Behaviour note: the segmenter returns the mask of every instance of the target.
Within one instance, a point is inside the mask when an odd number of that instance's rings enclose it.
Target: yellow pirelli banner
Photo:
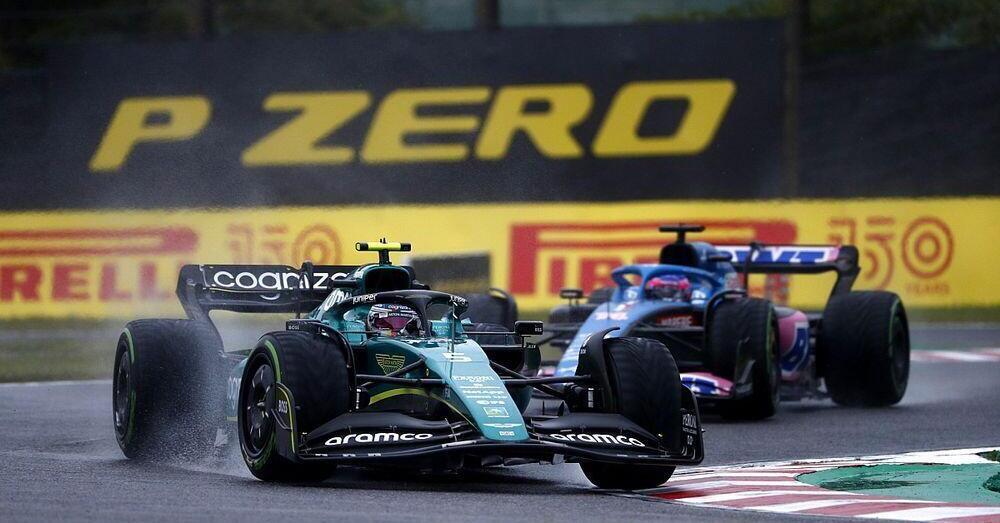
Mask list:
[[[0,214],[0,317],[106,317],[177,316],[182,313],[174,294],[179,266],[188,263],[280,263],[296,266],[307,259],[319,264],[359,264],[373,261],[371,253],[354,252],[354,242],[385,238],[413,243],[413,256],[489,253],[492,285],[512,291],[522,309],[538,309],[556,305],[561,287],[578,287],[588,290],[606,284],[610,271],[620,264],[655,261],[661,246],[673,238],[658,232],[657,225],[674,222],[701,223],[709,229],[693,238],[726,245],[756,240],[766,243],[855,244],[860,250],[862,271],[855,288],[893,290],[911,307],[983,306],[1000,304],[1000,278],[996,278],[995,260],[1000,259],[1000,198],[958,198],[954,199],[908,199],[722,202],[718,201],[519,204],[412,206],[405,205],[205,210],[110,211]],[[821,308],[831,288],[834,275],[791,277],[780,296],[793,306]]]

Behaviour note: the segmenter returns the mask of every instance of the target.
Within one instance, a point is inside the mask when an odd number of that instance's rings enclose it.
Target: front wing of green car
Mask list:
[[[470,457],[480,463],[557,462],[599,461],[603,462],[660,465],[695,465],[703,460],[702,430],[694,396],[689,391],[684,395],[681,430],[683,434],[681,448],[664,449],[659,438],[617,413],[580,412],[548,417],[522,418],[521,422],[483,422],[481,426],[469,421],[426,420],[395,412],[357,411],[343,414],[304,435],[296,431],[294,400],[289,391],[279,384],[276,403],[272,413],[277,423],[276,447],[279,454],[293,461],[323,460],[333,462],[358,464],[422,458],[469,461]],[[493,433],[504,433],[504,439],[486,436]]]
[[[274,401],[268,408],[275,422],[275,448],[280,455],[293,462],[320,460],[342,463],[366,463],[397,460],[426,461],[447,466],[471,461],[492,464],[534,462],[591,461],[628,464],[689,465],[700,463],[703,457],[702,432],[695,396],[681,385],[681,423],[672,429],[682,434],[653,434],[619,413],[601,408],[600,392],[592,376],[552,377],[526,377],[492,362],[480,345],[470,337],[401,339],[375,336],[366,342],[358,367],[375,373],[354,375],[356,398],[353,408],[315,427],[300,427],[296,421],[297,408],[293,392],[281,382],[275,384]],[[527,408],[532,386],[569,398],[571,388],[584,395],[577,401],[568,401],[560,408],[543,413]],[[228,414],[233,421],[242,365],[237,365],[231,377]],[[315,329],[317,336],[331,329],[317,322],[295,324],[296,328]],[[676,448],[666,448],[665,441],[681,442]],[[401,404],[416,408],[395,408]]]

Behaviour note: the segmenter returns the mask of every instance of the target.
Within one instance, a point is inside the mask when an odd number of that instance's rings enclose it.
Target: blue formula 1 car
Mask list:
[[[612,271],[613,288],[598,289],[584,303],[582,291],[564,288],[562,295],[570,301],[551,312],[546,341],[566,349],[553,374],[566,377],[575,374],[582,348],[595,333],[657,340],[669,348],[680,370],[683,382],[708,406],[717,408],[725,418],[760,419],[774,415],[780,399],[792,400],[828,396],[843,406],[887,406],[901,401],[907,385],[909,369],[909,341],[907,317],[899,296],[885,291],[850,291],[859,270],[857,250],[854,246],[777,245],[715,246],[702,242],[686,242],[686,234],[704,231],[702,226],[681,224],[660,227],[661,232],[676,233],[676,241],[662,247],[659,263],[622,266]],[[834,271],[836,278],[827,306],[821,313],[809,313],[773,305],[767,300],[749,296],[744,287],[751,274],[816,274]]]
[[[492,323],[471,323],[484,317],[469,304],[483,301],[431,290],[416,280],[412,268],[390,264],[389,251],[410,249],[408,244],[358,243],[358,250],[379,252],[379,262],[358,267],[336,266],[188,265],[181,270],[177,291],[189,319],[136,320],[127,325],[117,344],[113,385],[114,430],[123,454],[132,459],[151,459],[198,454],[230,443],[237,444],[251,474],[265,481],[310,481],[327,477],[336,465],[383,465],[434,470],[541,462],[576,462],[595,485],[607,488],[649,488],[665,483],[677,465],[698,464],[703,456],[700,424],[695,395],[684,387],[669,352],[657,343],[642,339],[594,337],[575,372],[556,377],[538,377],[539,348],[524,338],[542,334],[542,322],[515,322],[512,329]],[[216,311],[295,314],[282,330],[265,333],[254,346],[226,350],[209,313]],[[562,403],[556,412],[529,412],[533,388]]]

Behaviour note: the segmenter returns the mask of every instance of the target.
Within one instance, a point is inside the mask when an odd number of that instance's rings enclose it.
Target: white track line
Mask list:
[[[968,330],[972,331],[981,330],[996,330],[1000,329],[1000,323],[996,322],[918,322],[910,324],[910,330],[928,330],[932,331],[949,330]]]
[[[763,486],[786,487],[794,487],[806,485],[804,483],[791,479],[781,481],[754,480],[716,481],[695,482],[691,483],[682,482],[676,486],[658,489],[657,493],[667,493],[679,491],[698,490],[721,488],[736,486],[750,486],[759,487]]]
[[[940,507],[927,507],[890,511],[885,511],[853,516],[858,518],[873,519],[891,519],[915,521],[934,521],[944,519],[967,518],[971,517],[1000,515],[1000,507],[991,507],[987,506],[951,507],[944,506]]]
[[[713,472],[686,474],[675,474],[676,481],[684,481],[697,479],[716,478],[793,478],[799,475],[799,472],[741,471],[722,471],[718,472]]]
[[[854,496],[862,496],[862,494],[847,492],[830,491],[823,489],[818,489],[814,490],[749,490],[729,493],[702,495],[683,498],[676,498],[672,501],[697,504],[713,504],[732,501],[767,497],[786,496],[842,496],[846,498]]]
[[[746,507],[746,509],[760,511],[784,513],[790,513],[821,508],[826,508],[847,505],[867,503],[885,503],[886,499],[866,499],[849,498],[845,499],[812,500],[770,505],[765,505]],[[894,503],[911,504],[937,504],[942,502],[937,501],[911,500],[901,499],[893,501]]]
[[[976,349],[954,350],[915,350],[911,352],[911,361],[923,363],[926,362],[1000,362],[1000,348],[978,348]]]
[[[16,382],[0,383],[0,388],[31,387],[60,386],[65,386],[111,384],[112,380],[108,379],[95,379],[91,380],[68,380],[46,381]]]

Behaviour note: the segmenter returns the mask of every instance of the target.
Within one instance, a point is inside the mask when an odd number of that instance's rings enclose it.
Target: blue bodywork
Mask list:
[[[612,271],[612,279],[616,286],[610,301],[597,307],[582,325],[568,346],[556,369],[556,376],[569,376],[575,373],[581,348],[591,333],[612,327],[620,327],[607,337],[627,336],[634,327],[653,318],[674,312],[690,312],[703,313],[710,299],[723,290],[737,288],[737,274],[729,262],[709,261],[708,256],[720,253],[716,248],[706,242],[691,242],[691,246],[698,255],[699,267],[664,264],[639,264],[623,266]],[[674,275],[687,277],[692,286],[690,301],[675,301],[647,297],[644,290],[651,279],[667,275]]]
[[[720,293],[736,291],[742,292],[742,284],[734,264],[744,266],[752,254],[751,263],[765,273],[814,273],[831,270],[838,270],[838,283],[842,277],[848,286],[840,292],[847,292],[856,272],[856,261],[851,263],[850,250],[842,261],[840,247],[824,245],[716,246],[703,242],[673,243],[666,259],[676,255],[687,264],[642,264],[623,266],[612,271],[614,290],[608,302],[598,305],[575,332],[556,368],[555,376],[570,376],[575,374],[581,350],[591,333],[618,326],[609,337],[638,336],[656,336],[670,348],[681,370],[682,382],[701,397],[730,398],[749,392],[747,357],[736,355],[737,367],[733,373],[735,381],[707,372],[703,363],[704,331],[711,321],[712,311],[707,309],[720,302]],[[804,385],[807,391],[815,388],[810,320],[803,312],[783,307],[775,307],[778,318],[781,377],[784,382]],[[652,278],[668,276],[687,277],[691,286],[690,298],[673,300],[647,295],[647,284]],[[847,264],[838,268],[838,259]],[[735,262],[720,261],[727,258]]]

